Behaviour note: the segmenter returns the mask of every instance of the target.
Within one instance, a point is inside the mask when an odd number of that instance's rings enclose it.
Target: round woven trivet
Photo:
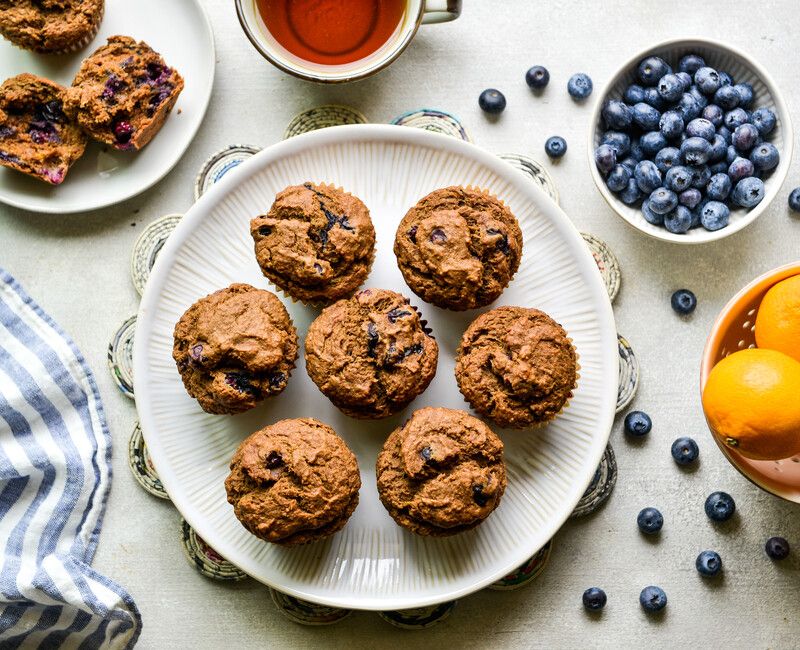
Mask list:
[[[260,148],[252,145],[231,145],[210,156],[202,166],[196,177],[194,187],[194,196],[195,202],[213,185],[229,172],[261,150]]]
[[[533,556],[511,573],[497,581],[489,585],[488,589],[503,591],[518,589],[529,584],[539,576],[544,571],[552,549],[552,539]]]
[[[203,575],[210,578],[226,581],[237,581],[250,577],[222,557],[202,539],[186,521],[182,519],[182,545],[188,561]]]
[[[571,515],[572,518],[581,517],[593,513],[608,499],[615,486],[617,478],[617,465],[612,447],[608,445],[592,480]]]
[[[395,626],[404,629],[425,629],[433,626],[445,620],[450,614],[457,604],[455,600],[431,606],[402,610],[379,612],[380,617]]]
[[[618,334],[618,350],[620,359],[619,374],[619,385],[616,412],[619,413],[625,409],[631,403],[634,398],[639,385],[640,373],[638,361],[630,345],[626,339]]]
[[[173,231],[183,216],[182,214],[171,214],[159,218],[148,225],[140,235],[134,245],[131,257],[131,275],[134,286],[139,294],[143,294],[146,283],[156,259],[168,237]]]
[[[121,392],[130,399],[134,399],[132,359],[135,330],[137,317],[134,315],[125,321],[119,328],[110,342],[107,353],[108,365],[114,381]]]
[[[137,422],[129,440],[128,451],[129,467],[134,477],[144,490],[156,497],[169,500],[169,496],[163,486],[154,468],[145,443],[139,423]]]
[[[335,624],[351,615],[352,610],[330,607],[316,604],[293,597],[271,588],[269,589],[272,600],[279,612],[295,623],[312,626],[321,626]]]
[[[455,137],[471,143],[472,139],[459,118],[452,114],[441,110],[424,108],[409,111],[398,116],[392,120],[390,124],[419,128]]]
[[[610,248],[605,242],[591,234],[582,232],[581,235],[587,243],[603,278],[610,299],[612,303],[617,296],[621,285],[621,275],[620,266],[618,260]]]
[[[532,158],[522,154],[510,153],[497,154],[501,159],[505,160],[532,180],[547,194],[557,203],[559,203],[559,194],[554,181],[542,164]]]
[[[364,124],[368,123],[366,116],[356,109],[346,106],[333,104],[320,106],[307,110],[295,116],[288,125],[284,133],[284,140],[305,133],[328,127],[350,124]]]

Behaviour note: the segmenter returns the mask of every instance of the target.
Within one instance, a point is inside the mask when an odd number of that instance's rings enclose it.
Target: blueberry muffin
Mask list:
[[[356,457],[332,428],[312,418],[283,420],[255,432],[242,442],[231,460],[230,473],[225,482],[228,502],[233,505],[235,516],[249,532],[263,540],[287,546],[310,543],[328,536],[342,529],[358,504],[361,482]]]
[[[64,181],[71,165],[83,155],[86,144],[86,137],[81,130],[62,110],[66,89],[51,81],[26,73],[6,80],[0,87],[0,165],[16,170],[53,185],[59,185]]]
[[[268,213],[251,220],[251,234],[254,240],[257,260],[265,276],[292,298],[307,303],[324,305],[352,295],[366,280],[374,258],[375,233],[368,209],[359,199],[332,185],[307,183],[289,187],[279,192]]]
[[[400,269],[407,284],[423,300],[443,308],[459,311],[485,306],[499,297],[518,269],[522,253],[522,234],[516,218],[502,202],[487,193],[470,188],[449,187],[434,191],[419,201],[402,219],[396,233],[394,250]]]
[[[438,346],[420,315],[404,296],[388,290],[366,288],[350,299],[344,299],[326,308],[309,328],[305,343],[305,358],[308,374],[321,391],[344,413],[354,418],[373,419],[384,418],[401,410],[426,389],[435,375],[438,358]]]
[[[57,54],[74,51],[86,45],[96,34],[104,13],[104,0],[0,0],[0,34],[19,47],[41,53]]]
[[[503,427],[524,428],[542,424],[554,418],[570,399],[577,380],[577,359],[576,352],[564,329],[548,315],[536,309],[517,307],[499,307],[483,314],[473,321],[464,334],[457,352],[455,373],[459,388],[466,399],[477,412]]]
[[[98,141],[121,150],[138,150],[144,147],[162,127],[184,87],[184,80],[177,71],[166,64],[163,58],[148,45],[126,36],[111,36],[106,43],[85,60],[73,81],[66,107],[89,136]]]
[[[211,294],[197,301],[183,315],[175,326],[173,356],[187,392],[196,399],[204,411],[215,414],[235,414],[252,408],[266,398],[277,394],[285,389],[298,354],[298,342],[296,332],[288,313],[276,294],[244,284],[234,284],[229,287]]]
[[[391,433],[378,457],[376,468],[378,490],[381,501],[394,520],[401,526],[417,534],[431,536],[453,535],[476,527],[492,513],[498,505],[506,486],[506,473],[503,457],[503,443],[487,425],[463,411],[441,408],[424,408],[414,412],[411,419]]]

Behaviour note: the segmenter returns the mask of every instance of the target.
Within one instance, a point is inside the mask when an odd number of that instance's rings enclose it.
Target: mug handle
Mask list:
[[[422,24],[432,24],[448,22],[457,19],[461,12],[462,4],[462,0],[424,0]]]

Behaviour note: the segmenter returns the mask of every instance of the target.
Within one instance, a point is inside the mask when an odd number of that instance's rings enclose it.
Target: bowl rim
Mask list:
[[[731,311],[738,307],[740,303],[752,293],[764,287],[768,289],[783,280],[800,274],[800,260],[780,266],[762,274],[750,282],[733,296],[722,309],[715,320],[704,347],[700,368],[699,390],[701,399],[709,375],[716,363],[715,358],[725,331],[722,326],[727,319]],[[712,438],[728,461],[739,473],[756,486],[769,493],[791,502],[800,503],[800,490],[795,490],[791,492],[783,492],[772,484],[760,481],[758,477],[752,476],[742,462],[739,454],[725,445],[714,435],[709,425]]]
[[[687,36],[669,39],[644,49],[628,59],[613,75],[596,101],[592,111],[587,146],[588,161],[591,175],[602,197],[615,213],[636,230],[654,239],[685,245],[696,245],[720,240],[744,229],[762,215],[777,196],[787,178],[793,157],[794,137],[789,108],[782,93],[771,75],[747,52],[701,36]],[[700,236],[691,236],[671,233],[665,229],[654,231],[647,230],[624,213],[618,205],[619,201],[608,189],[594,162],[595,137],[600,120],[602,108],[610,91],[625,73],[644,58],[657,53],[665,48],[680,46],[690,47],[698,45],[710,49],[725,52],[741,60],[756,73],[772,95],[784,134],[784,143],[779,166],[769,180],[770,184],[761,203],[749,211],[745,218],[718,231],[702,231]]]

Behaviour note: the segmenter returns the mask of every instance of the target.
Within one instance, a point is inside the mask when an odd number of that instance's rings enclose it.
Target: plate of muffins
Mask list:
[[[435,604],[476,591],[514,570],[544,545],[569,516],[592,477],[607,443],[615,410],[618,368],[614,319],[600,275],[578,232],[554,202],[508,164],[468,143],[421,130],[379,125],[333,127],[290,139],[260,152],[195,203],[167,242],[153,269],[140,308],[134,353],[135,390],[142,429],[155,466],[176,507],[206,541],[246,573],[290,595],[326,605],[357,609],[392,610]]]
[[[172,169],[195,136],[210,99],[215,67],[213,36],[207,18],[197,0],[178,0],[167,3],[151,0],[0,0],[0,202],[37,212],[66,213],[85,211],[119,203],[149,188]]]

